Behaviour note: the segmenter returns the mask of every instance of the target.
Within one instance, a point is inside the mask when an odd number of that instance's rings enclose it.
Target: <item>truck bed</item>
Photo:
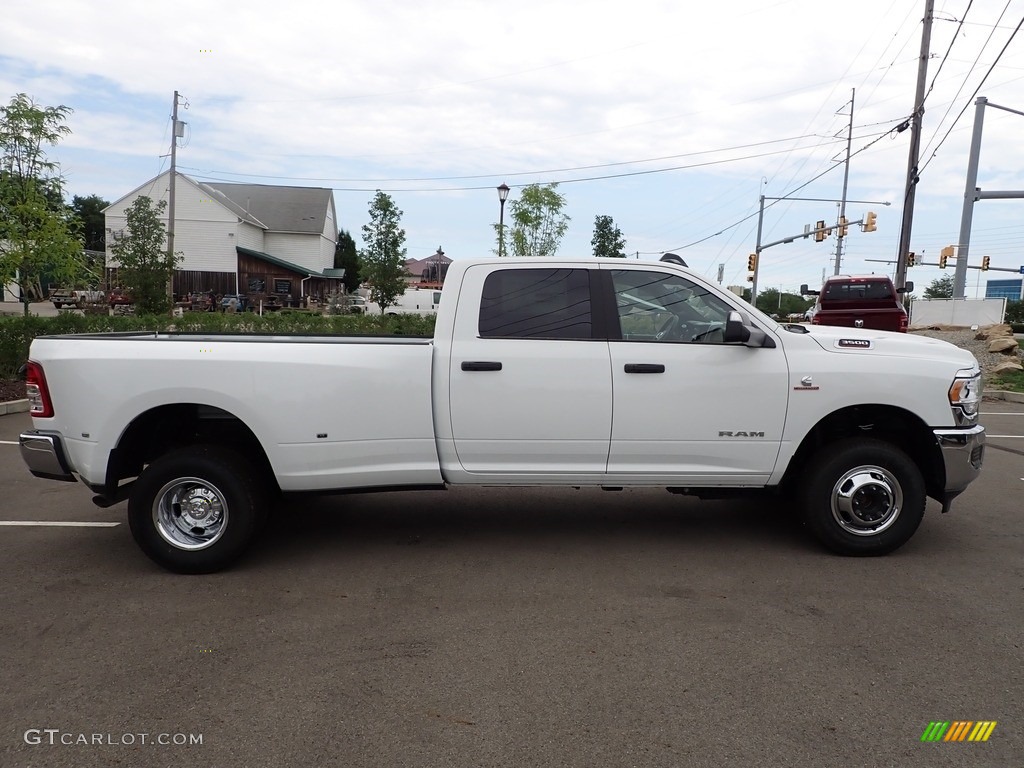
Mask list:
[[[208,419],[235,417],[247,425],[264,449],[282,490],[312,490],[399,484],[426,485],[441,482],[435,441],[431,399],[432,339],[420,337],[174,333],[115,333],[40,337],[33,344],[33,359],[43,363],[56,411],[52,418],[38,422],[38,428],[58,431],[66,437],[69,460],[87,483],[100,484],[105,480],[107,454],[133,422],[170,403],[194,405]]]

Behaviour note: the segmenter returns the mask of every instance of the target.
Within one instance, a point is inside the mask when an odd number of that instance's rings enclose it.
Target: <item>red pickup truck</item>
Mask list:
[[[902,332],[907,332],[908,316],[903,306],[901,294],[913,291],[913,282],[908,282],[904,288],[896,289],[889,277],[882,275],[828,277],[819,291],[809,290],[806,284],[801,287],[801,294],[818,296],[810,318],[812,324]]]

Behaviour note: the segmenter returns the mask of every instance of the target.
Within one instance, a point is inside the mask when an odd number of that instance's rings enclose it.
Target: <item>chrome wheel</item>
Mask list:
[[[894,475],[887,469],[877,466],[859,466],[843,474],[835,484],[831,494],[831,510],[834,519],[843,530],[856,536],[873,536],[891,527],[900,515],[904,502],[902,487]]]
[[[166,483],[155,495],[152,508],[153,522],[162,539],[176,548],[191,551],[204,549],[214,544],[225,532],[228,522],[228,504],[225,496],[217,486],[210,482],[197,477],[181,477]]]

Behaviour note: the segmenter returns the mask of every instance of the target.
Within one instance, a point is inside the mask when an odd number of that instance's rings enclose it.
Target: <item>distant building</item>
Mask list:
[[[405,263],[408,274],[405,280],[411,284],[425,282],[423,283],[443,284],[449,266],[452,260],[446,256],[440,246],[436,253],[426,258],[417,260],[409,259]]]
[[[988,280],[986,283],[985,298],[1004,298],[1010,301],[1017,301],[1024,298],[1024,278],[1019,278],[1015,279],[1006,279]]]
[[[336,239],[338,231],[333,194],[330,189],[249,184],[203,183],[179,173],[176,177],[174,250],[183,256],[172,285],[175,295],[210,291],[221,294],[247,294],[255,297],[272,296],[296,302],[307,295],[322,298],[339,286],[342,271],[333,269]],[[105,209],[107,244],[107,275],[116,282],[116,262],[109,249],[125,229],[125,211],[139,196],[147,196],[156,201],[169,199],[169,171],[143,184]],[[167,225],[167,210],[162,218]]]

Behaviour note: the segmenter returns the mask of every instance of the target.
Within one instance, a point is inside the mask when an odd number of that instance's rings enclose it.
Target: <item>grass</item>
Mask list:
[[[986,388],[992,390],[997,390],[1017,392],[1024,392],[1024,371],[1008,371],[992,378],[986,383]]]

